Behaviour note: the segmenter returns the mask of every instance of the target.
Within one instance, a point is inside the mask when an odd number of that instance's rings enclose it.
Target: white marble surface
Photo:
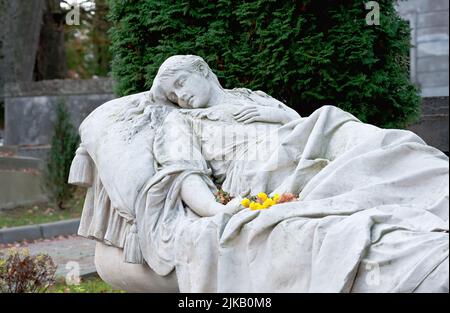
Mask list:
[[[409,131],[380,129],[360,122],[350,114],[332,106],[323,107],[304,119],[290,108],[262,92],[245,89],[224,90],[206,63],[197,56],[176,56],[170,58],[161,66],[150,91],[108,102],[92,113],[80,127],[83,149],[88,152],[89,159],[80,154],[74,161],[71,176],[77,182],[90,184],[79,233],[84,236],[102,241],[115,247],[108,250],[97,247],[97,265],[106,281],[125,279],[116,258],[103,256],[107,254],[122,257],[141,273],[148,264],[147,274],[137,275],[130,269],[129,290],[154,291],[167,280],[152,282],[155,274],[169,279],[168,286],[174,290],[173,275],[177,278],[177,286],[181,292],[378,292],[448,291],[448,276],[436,275],[437,268],[440,274],[448,263],[448,158]],[[266,210],[251,211],[239,205],[240,198],[259,192],[270,194],[288,192],[298,195],[299,201],[275,205]],[[236,199],[225,206],[216,202],[214,196],[218,183]],[[366,268],[376,269],[375,280],[367,279],[375,274]],[[95,173],[87,174],[90,162]]]

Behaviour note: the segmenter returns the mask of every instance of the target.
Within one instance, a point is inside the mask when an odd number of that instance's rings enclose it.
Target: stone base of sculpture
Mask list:
[[[95,252],[95,265],[98,273],[101,279],[113,287],[121,290],[125,290],[129,292],[164,292],[168,293],[179,292],[175,271],[166,276],[161,276],[157,274],[145,264],[132,264],[123,262],[123,250],[118,248],[106,245],[102,243],[97,242]]]

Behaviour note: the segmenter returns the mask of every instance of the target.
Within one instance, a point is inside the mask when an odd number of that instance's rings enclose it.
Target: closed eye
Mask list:
[[[183,87],[185,80],[186,79],[179,79],[178,81],[177,79],[176,85],[179,87]]]

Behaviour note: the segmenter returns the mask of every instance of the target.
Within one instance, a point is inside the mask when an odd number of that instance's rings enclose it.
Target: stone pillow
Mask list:
[[[154,103],[150,98],[150,91],[137,94],[123,97],[109,101],[95,109],[80,125],[79,130],[81,139],[80,150],[85,150],[94,163],[101,181],[109,197],[114,208],[125,216],[134,217],[134,206],[137,195],[143,186],[154,174],[153,141],[156,129],[175,106]],[[75,158],[71,170],[71,177],[68,182],[73,183],[77,165]]]

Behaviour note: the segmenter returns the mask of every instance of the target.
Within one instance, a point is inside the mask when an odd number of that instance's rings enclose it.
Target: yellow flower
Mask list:
[[[276,195],[275,193],[273,197],[274,203],[275,205],[278,201],[280,197],[280,196],[277,192]]]
[[[262,192],[260,193],[258,193],[257,197],[262,201],[264,202],[268,197],[266,193]]]
[[[265,209],[263,205],[257,202],[254,202],[252,201],[249,206],[250,210],[258,210]]]
[[[248,208],[250,204],[250,200],[248,198],[244,198],[241,202],[242,206],[245,206],[243,207]]]
[[[264,208],[268,208],[274,204],[276,203],[270,198],[268,198],[264,201],[263,206]]]

